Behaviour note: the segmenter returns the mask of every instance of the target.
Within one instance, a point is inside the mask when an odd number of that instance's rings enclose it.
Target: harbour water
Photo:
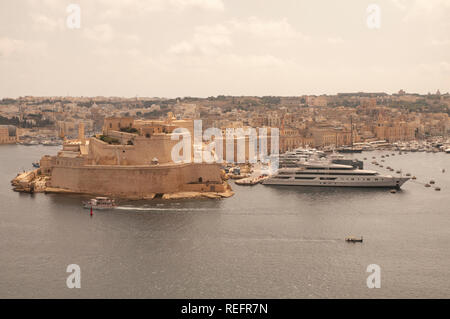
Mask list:
[[[121,202],[118,208],[113,210],[95,211],[93,216],[80,204],[85,197],[70,195],[21,194],[11,191],[10,181],[21,169],[31,169],[31,163],[45,154],[55,154],[59,147],[41,146],[1,145],[0,151],[0,298],[243,298],[380,298],[450,297],[450,155],[443,153],[411,153],[386,157],[383,165],[417,176],[417,181],[408,181],[395,195],[384,189],[363,189],[257,186],[249,187],[231,184],[237,194],[225,200],[153,201]],[[78,264],[81,269],[81,289],[69,289],[66,285],[68,264]],[[381,267],[381,289],[368,289],[366,267],[374,263]],[[381,155],[394,153],[385,150],[352,155],[360,159],[366,156],[365,167],[388,174],[388,170],[370,164],[374,155],[379,163]],[[351,235],[364,237],[364,243],[345,243],[344,238]],[[422,185],[433,178],[442,191]]]

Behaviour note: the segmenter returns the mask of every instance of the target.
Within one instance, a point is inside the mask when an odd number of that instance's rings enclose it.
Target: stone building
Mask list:
[[[17,139],[17,130],[15,126],[7,125],[0,125],[0,144],[12,144],[16,143]]]
[[[402,141],[406,141],[411,140],[415,138],[415,128],[411,123],[401,122],[382,121],[378,121],[374,129],[376,138],[380,140],[385,140],[389,142]]]
[[[352,144],[352,132],[347,130],[343,128],[321,127],[311,129],[314,141],[314,147],[335,146],[343,146]],[[356,134],[356,132],[353,132],[353,142],[358,141]]]

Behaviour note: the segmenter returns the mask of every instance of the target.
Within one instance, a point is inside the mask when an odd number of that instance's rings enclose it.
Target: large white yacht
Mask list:
[[[266,185],[285,185],[339,187],[373,187],[400,188],[410,177],[396,177],[389,175],[380,175],[377,171],[358,169],[348,165],[335,164],[328,162],[318,162],[311,162],[299,163],[297,167],[289,168],[280,168],[276,174],[262,182]]]
[[[298,148],[279,155],[279,167],[293,167],[297,166],[297,162],[307,162],[311,158],[321,158],[327,155],[323,152],[315,149],[305,148]]]

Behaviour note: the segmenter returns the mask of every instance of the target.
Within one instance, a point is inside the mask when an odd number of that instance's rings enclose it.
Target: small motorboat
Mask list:
[[[117,204],[116,204],[114,199],[111,199],[107,197],[97,197],[87,201],[83,201],[83,204],[84,208],[91,209],[89,208],[101,210],[104,209],[111,209],[117,207]]]
[[[33,162],[32,165],[34,168],[40,168],[40,166],[39,162]]]
[[[363,240],[363,237],[362,236],[359,238],[353,237],[349,237],[345,238],[345,241],[348,242],[356,243],[357,242],[361,242],[362,244]]]

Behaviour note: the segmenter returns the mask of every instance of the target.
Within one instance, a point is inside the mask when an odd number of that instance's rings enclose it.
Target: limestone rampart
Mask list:
[[[85,193],[93,193],[128,197],[130,196],[143,197],[147,194],[158,193],[170,193],[188,191],[202,191],[219,192],[223,191],[223,183],[218,164],[203,164],[190,163],[188,164],[178,164],[147,166],[128,166],[106,165],[86,165],[79,167],[54,166],[52,170],[51,183],[51,187],[55,188],[68,189],[74,192]]]

